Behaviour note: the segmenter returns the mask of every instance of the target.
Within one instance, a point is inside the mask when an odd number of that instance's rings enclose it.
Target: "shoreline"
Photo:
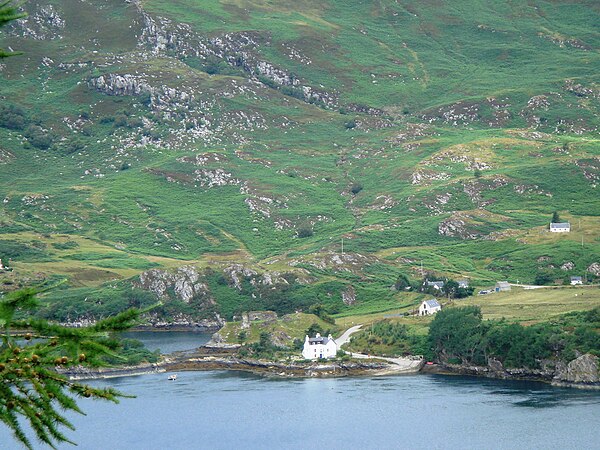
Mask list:
[[[338,361],[280,361],[246,358],[238,357],[234,350],[222,349],[218,350],[208,347],[202,347],[192,352],[176,352],[172,354],[162,356],[162,360],[156,363],[149,363],[131,366],[91,369],[80,366],[62,370],[61,373],[74,380],[106,379],[127,376],[180,371],[199,371],[220,370],[241,371],[263,376],[267,376],[283,378],[324,378],[354,376],[376,376],[410,374],[418,373],[424,363],[423,361],[414,362],[407,366],[402,366],[374,358],[368,361],[360,360]]]
[[[162,361],[131,366],[92,369],[81,366],[59,371],[70,379],[79,381],[105,379],[172,372],[199,371],[225,371],[244,372],[265,377],[284,378],[330,378],[376,376],[429,374],[449,376],[463,376],[501,380],[539,382],[556,387],[589,390],[600,390],[600,384],[578,383],[552,379],[537,374],[520,372],[520,376],[508,374],[502,376],[488,371],[478,371],[473,368],[457,367],[441,364],[427,365],[423,362],[409,369],[401,369],[393,364],[383,361],[379,361],[375,358],[371,361],[352,360],[345,362],[336,361],[310,362],[299,361],[293,362],[286,362],[236,357],[232,354],[213,354],[212,353],[165,355]]]

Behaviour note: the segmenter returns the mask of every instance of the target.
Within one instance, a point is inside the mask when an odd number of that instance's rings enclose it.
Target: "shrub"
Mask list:
[[[11,104],[0,104],[0,127],[1,127],[13,130],[23,130],[28,123],[25,111],[19,107]]]
[[[352,194],[356,195],[357,194],[361,191],[363,190],[363,188],[362,184],[358,183],[354,183],[356,184],[353,184],[350,190],[351,190]]]
[[[305,238],[310,237],[313,235],[313,231],[311,227],[307,225],[298,228],[297,233],[298,238]]]
[[[37,125],[30,125],[26,130],[24,134],[27,139],[32,146],[37,148],[41,150],[47,150],[53,144],[53,139],[51,135],[41,127]]]

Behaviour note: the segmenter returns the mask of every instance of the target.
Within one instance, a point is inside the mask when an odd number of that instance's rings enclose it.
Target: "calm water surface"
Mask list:
[[[279,380],[239,373],[216,372],[179,372],[177,381],[167,381],[167,374],[146,375],[93,382],[100,386],[111,386],[138,397],[124,400],[118,405],[86,399],[80,403],[88,415],[72,417],[78,431],[67,434],[76,441],[81,449],[253,449],[347,449],[362,448],[385,449],[591,449],[600,448],[600,392],[553,388],[544,384],[429,375],[363,378]],[[0,428],[0,442],[12,443],[4,429]]]

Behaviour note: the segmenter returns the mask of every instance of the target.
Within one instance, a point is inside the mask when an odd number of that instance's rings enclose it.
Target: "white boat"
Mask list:
[[[168,380],[173,381],[177,379],[177,374],[173,374],[168,376]]]

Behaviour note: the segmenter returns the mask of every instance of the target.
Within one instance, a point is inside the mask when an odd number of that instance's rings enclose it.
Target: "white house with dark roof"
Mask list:
[[[317,359],[332,358],[336,356],[337,352],[337,345],[330,333],[327,337],[322,337],[318,332],[315,337],[311,339],[307,334],[305,340],[302,355],[306,359]]]
[[[459,288],[463,288],[465,289],[469,287],[469,281],[466,279],[459,279],[461,280],[457,280],[458,286]]]
[[[571,276],[570,279],[570,284],[573,285],[582,285],[583,283],[582,277],[580,276]]]
[[[426,300],[422,302],[419,308],[418,314],[419,316],[430,315],[434,314],[441,310],[441,306],[437,300],[433,299],[429,300]]]
[[[439,290],[443,289],[444,285],[444,282],[442,281],[431,281],[427,280],[426,283],[427,287],[432,287],[437,290]]]
[[[569,222],[566,222],[562,223],[550,223],[550,232],[562,233],[563,232],[570,232],[570,224]]]

